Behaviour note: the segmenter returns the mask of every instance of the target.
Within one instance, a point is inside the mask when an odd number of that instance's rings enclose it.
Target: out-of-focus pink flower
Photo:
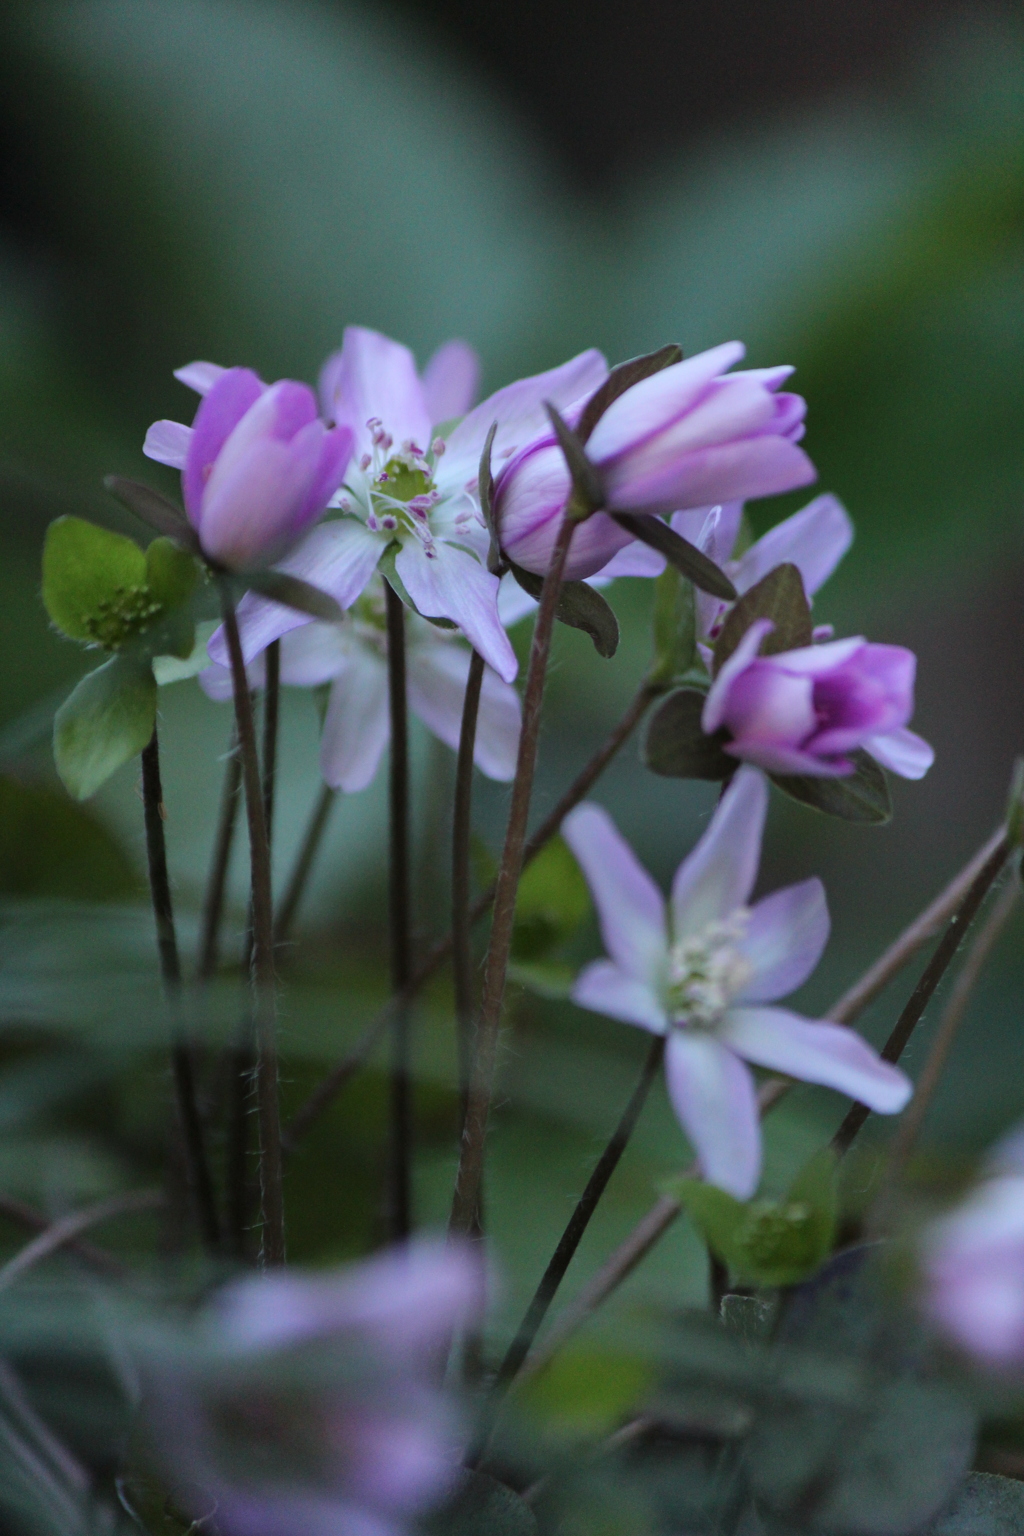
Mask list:
[[[418,1514],[444,1497],[460,1465],[460,1424],[454,1406],[438,1385],[452,1332],[479,1309],[481,1273],[470,1251],[422,1242],[332,1274],[269,1273],[230,1284],[217,1295],[185,1339],[151,1338],[142,1360],[156,1448],[175,1479],[174,1495],[197,1519],[215,1509],[217,1528],[228,1536],[401,1536]]]
[[[822,883],[814,878],[747,905],[757,874],[767,802],[767,784],[755,769],[744,766],[722,798],[705,834],[676,872],[669,904],[601,808],[587,803],[567,816],[562,832],[587,877],[598,913],[608,958],[589,965],[579,975],[572,994],[578,1005],[668,1036],[665,1057],[667,1085],[673,1107],[697,1153],[705,1179],[744,1201],[754,1194],[761,1170],[761,1142],[755,1086],[747,1062],[841,1091],[881,1113],[898,1113],[911,1093],[905,1074],[881,1060],[860,1036],[836,1023],[811,1021],[773,1004],[802,984],[816,967],[830,930]]]
[[[904,647],[868,643],[861,636],[763,657],[757,652],[774,625],[766,618],[753,623],[734,652],[722,666],[709,691],[702,715],[703,730],[711,734],[724,727],[732,738],[723,744],[725,752],[777,774],[839,777],[855,771],[848,754],[861,747],[895,773],[914,780],[923,776],[935,759],[931,746],[905,727],[913,712],[916,657]]]
[[[285,379],[267,387],[250,369],[216,370],[214,365],[195,364],[181,371],[192,386],[202,385],[204,394],[192,428],[164,420],[150,427],[144,447],[146,456],[181,469],[185,509],[207,556],[232,570],[270,565],[289,551],[325,509],[341,482],[352,452],[353,433],[345,426],[326,428],[320,419],[315,394],[305,385]]]
[[[797,442],[803,434],[804,400],[779,388],[792,371],[787,367],[727,373],[744,354],[743,344],[733,341],[675,364],[628,388],[599,419],[586,446],[587,455],[600,473],[608,510],[668,513],[778,493],[809,483],[816,477],[813,465]],[[568,469],[552,434],[544,434],[514,457],[497,480],[495,502],[503,547],[513,561],[534,572],[546,571],[570,488]],[[611,520],[598,512],[575,532],[566,573],[575,580],[598,572],[629,539]],[[580,401],[566,419],[575,422],[584,402]]]
[[[990,1367],[1018,1369],[1024,1365],[1024,1133],[1018,1130],[998,1148],[980,1185],[951,1213],[929,1224],[921,1244],[922,1308],[935,1326],[964,1351]]]

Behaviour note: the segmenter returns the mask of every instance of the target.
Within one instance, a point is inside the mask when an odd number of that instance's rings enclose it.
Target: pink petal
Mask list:
[[[915,780],[922,778],[932,765],[935,757],[934,749],[925,740],[906,728],[899,728],[884,734],[872,736],[864,740],[863,746],[881,764],[904,778]]]
[[[343,481],[352,451],[353,439],[350,430],[342,426],[326,431],[318,421],[320,448],[319,459],[315,472],[310,481],[299,516],[300,525],[305,526],[323,512]]]
[[[723,723],[727,709],[729,693],[733,683],[756,659],[763,639],[774,629],[773,621],[766,618],[756,620],[745,633],[736,648],[719,670],[708,693],[702,712],[702,729],[709,735],[714,733]]]
[[[200,533],[204,552],[230,568],[242,569],[269,564],[293,542],[291,535],[319,452],[319,443],[313,440],[288,443],[269,438],[260,438],[248,444],[244,455],[223,452],[215,465],[204,494]]]
[[[406,347],[380,333],[352,325],[345,329],[341,354],[326,364],[320,387],[332,391],[332,398],[323,405],[333,421],[351,428],[357,455],[371,450],[371,434],[366,422],[377,417],[394,441],[394,451],[401,451],[403,443],[412,439],[423,452],[429,447],[432,423],[412,353]]]
[[[470,654],[462,645],[427,638],[409,647],[407,665],[409,707],[424,723],[429,730],[454,751],[458,751]],[[484,669],[474,755],[478,767],[490,778],[507,783],[515,775],[521,716],[519,698],[514,688],[500,679],[490,668]]]
[[[161,420],[152,424],[148,429],[143,447],[143,453],[152,460],[180,470],[184,470],[193,433],[192,428],[170,420]]]
[[[635,446],[628,446],[616,459],[607,479],[616,505],[637,505],[626,486],[671,473],[684,456],[755,436],[770,422],[775,410],[775,398],[757,384],[727,379],[713,382],[699,402],[666,427]]]
[[[202,400],[196,415],[183,477],[183,492],[186,510],[193,525],[198,528],[200,524],[204,489],[213,467],[226,441],[248,411],[264,392],[265,387],[254,372],[243,368],[232,368],[223,373]]]
[[[772,435],[760,435],[688,453],[656,474],[632,476],[625,467],[621,475],[615,470],[607,479],[614,506],[658,512],[670,512],[682,508],[769,496],[808,484],[816,478],[816,470],[804,451],[784,438]]]
[[[751,767],[741,768],[717,806],[705,834],[676,871],[671,894],[673,939],[680,939],[699,934],[712,922],[723,920],[746,903],[756,879],[768,799],[767,786],[761,774]]]
[[[203,397],[210,391],[227,370],[219,365],[204,361],[196,361],[174,371],[173,377]]]
[[[578,976],[571,993],[572,1000],[579,1006],[615,1019],[639,1026],[657,1034],[665,1034],[667,1027],[665,1010],[654,990],[648,983],[628,974],[611,961],[602,960],[591,963]]]
[[[801,573],[806,594],[810,597],[821,587],[835,569],[849,548],[853,538],[853,525],[841,502],[833,495],[821,495],[800,511],[781,522],[764,535],[740,558],[734,578],[737,588],[741,593],[747,591],[778,565],[788,562],[796,564]]]
[[[422,383],[427,410],[434,425],[463,417],[472,407],[478,391],[480,375],[480,363],[476,351],[463,340],[453,339],[442,345],[431,357],[423,370]]]
[[[665,1059],[666,1081],[671,1103],[697,1155],[705,1180],[741,1200],[749,1200],[756,1190],[761,1170],[761,1144],[758,1109],[752,1076],[741,1060],[710,1034],[675,1029],[669,1035]]]
[[[433,556],[429,558],[421,544],[410,539],[396,557],[396,571],[418,611],[426,617],[450,619],[459,627],[486,662],[507,682],[513,682],[518,669],[518,662],[498,614],[497,606],[498,580],[472,555],[440,540],[435,543]]]
[[[766,1002],[787,995],[801,985],[816,967],[829,937],[830,923],[824,888],[820,880],[813,878],[774,893],[754,905],[747,930],[740,947],[754,974],[739,996],[741,1002]]]
[[[845,639],[803,647],[775,655],[770,660],[771,666],[796,676],[816,677],[834,670],[843,665],[868,643],[862,635]]]
[[[765,736],[751,734],[725,743],[723,749],[728,755],[761,768],[766,772],[787,776],[805,776],[827,778],[847,777],[855,771],[855,765],[846,759],[839,757],[828,759],[816,756],[812,753]]]
[[[598,805],[588,802],[576,808],[563,823],[562,834],[584,872],[598,911],[602,936],[609,955],[626,974],[650,986],[658,983],[666,954],[665,902],[661,892],[618,831],[608,813]]]
[[[588,442],[588,453],[595,462],[604,464],[658,432],[690,410],[719,375],[723,374],[745,354],[740,342],[730,342],[693,356],[662,370],[630,388],[613,403],[598,422]]]
[[[861,1036],[841,1025],[808,1020],[787,1010],[771,1007],[744,1007],[729,1011],[718,1032],[724,1043],[751,1062],[800,1080],[830,1087],[882,1114],[899,1114],[913,1092],[911,1081],[896,1067],[882,1060]]]
[[[322,776],[328,785],[348,793],[358,793],[372,781],[390,736],[386,662],[367,652],[354,652],[333,683],[321,740],[320,761]]]
[[[571,484],[563,453],[553,440],[543,440],[513,460],[496,484],[495,505],[502,546],[513,562],[539,575],[548,569]],[[600,572],[618,550],[633,544],[632,536],[600,512],[576,526],[565,568],[566,579],[577,580]]]

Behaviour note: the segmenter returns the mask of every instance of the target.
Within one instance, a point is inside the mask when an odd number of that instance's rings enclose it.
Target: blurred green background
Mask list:
[[[615,361],[676,338],[688,352],[739,335],[754,365],[791,361],[809,405],[808,450],[857,523],[857,543],[815,609],[839,629],[912,646],[920,657],[917,728],[937,746],[937,764],[922,785],[895,784],[896,818],[884,831],[839,825],[775,800],[761,886],[822,874],[834,913],[834,943],[799,1003],[822,1009],[998,823],[1014,756],[1024,743],[1024,29],[1012,8],[857,4],[789,7],[775,26],[751,0],[715,9],[638,0],[626,21],[615,4],[471,8],[459,0],[352,4],[261,0],[68,0],[7,5],[0,12],[0,768],[0,881],[6,901],[0,939],[0,1189],[51,1207],[154,1173],[165,1099],[135,765],[120,772],[82,814],[60,792],[47,750],[52,709],[92,660],[49,631],[39,595],[38,554],[47,521],[73,511],[138,534],[98,486],[107,471],[174,481],[140,454],[148,423],[193,409],[170,370],[197,356],[310,379],[349,321],[378,327],[408,342],[421,358],[452,334],[480,349],[488,388],[597,344]],[[632,1030],[514,990],[487,1196],[509,1317],[529,1292],[628,1091],[645,1046]],[[384,989],[384,779],[338,807],[283,977],[286,1094],[294,1103],[367,1020]],[[376,1070],[355,1079],[292,1166],[291,1254],[316,1261],[363,1250],[380,1236],[382,1079]],[[974,1152],[1024,1109],[1018,924],[981,989],[929,1128],[931,1151],[951,1161]],[[646,664],[649,586],[622,581],[611,592],[625,635],[617,658],[603,663],[576,633],[559,634],[536,805],[548,805],[624,707]],[[184,682],[161,692],[168,832],[182,931],[193,933],[228,738],[228,713]],[[650,777],[629,745],[598,791],[654,871],[665,880],[707,819],[712,790]],[[451,1023],[444,981],[418,1015],[419,1212],[442,1222],[454,1165]],[[575,1289],[689,1154],[659,1091],[568,1278]],[[445,821],[451,756],[416,738],[417,913],[422,943],[445,927]],[[285,872],[317,792],[315,708],[309,694],[286,695],[275,860]],[[606,1329],[650,1304],[700,1296],[703,1258],[681,1222],[607,1312]],[[767,1187],[777,1189],[843,1112],[837,1097],[803,1088],[769,1122]],[[476,822],[492,850],[499,845],[506,791],[480,784]],[[227,1028],[238,1009],[237,977],[226,974],[210,1006],[210,1029]],[[236,849],[229,951],[244,925],[244,860]],[[902,995],[895,986],[864,1025],[884,1037]],[[807,497],[752,508],[762,529]],[[573,941],[576,960],[596,953],[592,926]]]

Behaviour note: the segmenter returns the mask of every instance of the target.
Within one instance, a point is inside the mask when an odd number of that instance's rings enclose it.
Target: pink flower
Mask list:
[[[831,642],[764,657],[758,655],[761,643],[774,626],[763,618],[754,623],[715,677],[703,708],[702,726],[709,735],[724,728],[732,738],[722,744],[727,753],[781,775],[842,776],[855,771],[847,754],[861,747],[896,774],[913,779],[921,778],[935,759],[931,746],[905,727],[914,709],[913,689],[917,658],[904,647],[868,643],[861,637]]]
[[[199,377],[206,390],[191,429],[169,420],[155,423],[148,431],[143,451],[153,459],[181,469],[185,509],[207,556],[232,570],[269,565],[286,553],[325,509],[342,480],[352,451],[353,437],[347,427],[326,428],[320,420],[315,396],[307,386],[286,379],[267,387],[248,369],[216,370],[213,365],[194,364],[182,372],[194,388]]]
[[[792,370],[786,367],[727,374],[727,370],[744,355],[743,344],[733,341],[675,364],[628,388],[600,418],[586,445],[587,455],[600,473],[608,510],[666,513],[782,492],[813,481],[816,470],[797,442],[803,434],[804,401],[797,395],[777,392]],[[511,461],[496,485],[496,506],[503,546],[516,563],[538,573],[546,569],[570,488],[568,469],[552,434],[545,434]],[[597,572],[629,539],[610,519],[597,513],[575,533],[570,553],[569,577],[580,578]],[[584,403],[581,399],[566,418],[575,422]]]
[[[562,830],[590,885],[609,958],[588,965],[578,977],[572,995],[578,1005],[667,1036],[665,1063],[668,1090],[675,1112],[695,1149],[705,1178],[743,1201],[754,1195],[760,1175],[761,1143],[755,1087],[747,1062],[802,1080],[835,1088],[881,1113],[897,1113],[910,1097],[911,1085],[902,1072],[885,1062],[853,1031],[827,1021],[815,1022],[771,1004],[801,985],[814,970],[829,935],[829,918],[822,884],[814,878],[747,905],[757,874],[767,802],[767,783],[755,769],[744,766],[722,798],[705,834],[677,871],[668,904],[603,810],[589,803],[570,813]]]
[[[175,1478],[174,1496],[198,1519],[216,1509],[216,1528],[227,1536],[318,1536],[397,1536],[411,1527],[417,1515],[443,1498],[459,1471],[460,1423],[438,1384],[453,1330],[479,1308],[481,1275],[469,1252],[422,1241],[332,1274],[267,1273],[230,1284],[215,1297],[185,1340],[153,1338],[142,1362],[157,1450]]]
[[[1019,1130],[1005,1141],[990,1164],[985,1179],[957,1210],[931,1223],[924,1233],[921,1254],[923,1281],[922,1307],[929,1319],[957,1345],[986,1365],[1007,1368],[1024,1366],[1024,1138]]]

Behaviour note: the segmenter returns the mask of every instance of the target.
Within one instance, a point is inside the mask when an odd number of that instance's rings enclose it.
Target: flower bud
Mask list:
[[[503,550],[514,563],[539,575],[547,570],[563,512],[573,487],[564,456],[553,436],[536,441],[511,460],[494,484],[493,504]],[[576,526],[565,570],[565,579],[576,580],[595,574],[620,550],[631,542],[633,537],[603,513],[596,513]]]

